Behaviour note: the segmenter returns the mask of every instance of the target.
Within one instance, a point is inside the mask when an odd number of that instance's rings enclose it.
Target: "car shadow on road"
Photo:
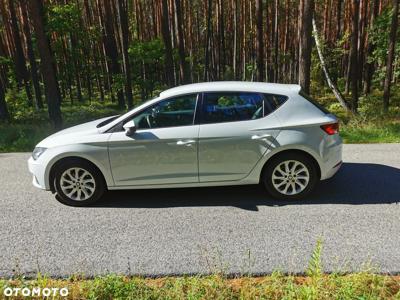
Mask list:
[[[353,205],[395,203],[400,202],[400,169],[384,165],[367,163],[345,163],[334,178],[320,182],[314,193],[302,201],[281,201],[275,200],[268,196],[262,187],[258,185],[219,187],[187,188],[173,189],[150,189],[144,190],[110,191],[97,203],[95,207],[165,208],[176,207],[232,206],[252,211],[258,211],[258,206],[274,206],[318,204],[348,204]]]

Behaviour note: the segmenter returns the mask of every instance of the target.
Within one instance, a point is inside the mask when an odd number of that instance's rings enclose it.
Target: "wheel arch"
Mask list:
[[[294,148],[290,149],[284,149],[280,151],[276,152],[272,154],[268,158],[264,163],[261,171],[259,176],[259,180],[261,183],[261,179],[265,170],[269,163],[275,159],[279,158],[279,157],[288,153],[297,153],[303,155],[307,157],[312,161],[315,166],[318,173],[318,177],[320,180],[321,176],[321,172],[322,172],[320,164],[315,156],[311,153],[310,152],[303,149],[297,149],[299,148],[293,149]]]
[[[97,164],[90,160],[84,157],[71,155],[72,156],[68,156],[62,157],[56,160],[51,166],[49,170],[48,181],[49,179],[49,185],[51,192],[55,193],[55,186],[54,184],[55,172],[57,168],[58,167],[64,163],[71,160],[80,161],[82,161],[88,163],[97,169],[97,170],[102,177],[107,187],[107,181],[103,171],[102,170]]]

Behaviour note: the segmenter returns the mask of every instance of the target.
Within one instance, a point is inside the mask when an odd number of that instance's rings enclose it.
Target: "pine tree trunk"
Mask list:
[[[190,82],[190,78],[188,65],[186,61],[184,38],[182,19],[182,12],[180,0],[175,0],[175,10],[177,27],[178,41],[179,62],[181,83],[188,83]]]
[[[5,94],[7,78],[7,66],[5,65],[1,65],[0,63],[0,121],[8,121],[9,119],[9,113],[7,108],[7,104],[5,100]],[[6,56],[5,49],[2,39],[0,35],[0,56]]]
[[[264,57],[263,26],[263,9],[262,0],[256,0],[256,6],[257,28],[257,37],[256,41],[257,57],[257,80],[261,82],[262,81],[264,81],[265,74],[264,65]]]
[[[118,59],[118,50],[115,37],[116,36],[114,31],[112,10],[111,7],[111,3],[108,1],[104,1],[104,27],[105,33],[104,31],[105,36],[103,38],[105,48],[105,52],[110,62],[110,67],[111,75],[116,76],[120,75],[121,71],[120,66]],[[121,109],[125,107],[125,101],[122,88],[118,88],[117,93],[117,97],[118,105]],[[110,84],[114,83],[114,78],[110,77]]]
[[[341,20],[342,4],[343,0],[337,0],[337,15],[336,32],[336,39],[338,40],[340,39],[341,31],[341,26],[342,18]]]
[[[398,24],[399,0],[392,0],[393,4],[391,27],[389,38],[388,54],[386,66],[386,73],[384,85],[383,106],[384,112],[387,113],[389,108],[389,104],[390,90],[392,78],[393,68],[393,64],[395,53],[396,38],[397,34]]]
[[[222,76],[221,79],[222,79],[225,73],[226,59],[225,37],[224,14],[224,11],[223,0],[219,0],[218,7],[219,5],[219,21],[220,41],[220,54],[219,52],[220,58],[219,57],[220,67],[220,72]]]
[[[275,0],[274,9],[275,10],[274,15],[274,82],[278,82],[280,80],[278,79],[279,73],[279,69],[278,62],[279,64],[278,56],[279,52],[278,37],[279,30],[278,26],[279,6],[279,1],[277,0]]]
[[[30,88],[29,78],[24,55],[23,51],[21,38],[19,32],[18,24],[13,0],[8,0],[9,10],[11,18],[11,26],[14,43],[15,53],[15,58],[14,56],[16,75],[17,79],[20,86],[24,86],[25,88],[27,99],[30,106],[33,104],[32,96]]]
[[[374,45],[371,41],[370,43],[369,41],[367,49],[366,60],[367,60],[365,68],[364,87],[364,92],[367,96],[369,94],[371,90],[371,86],[372,78],[374,71],[374,62],[368,62],[368,59],[372,54],[374,50]],[[372,30],[375,21],[378,15],[379,7],[379,0],[374,0],[373,3],[373,11],[371,15],[370,25],[369,26],[370,30]]]
[[[164,44],[165,48],[165,71],[166,75],[167,83],[168,86],[172,86],[174,83],[174,73],[172,49],[171,38],[169,22],[169,16],[168,5],[167,0],[162,0],[162,21],[161,30]]]
[[[5,100],[5,88],[3,84],[2,80],[0,80],[0,121],[8,121],[9,119],[9,114]]]
[[[358,109],[358,84],[359,70],[358,47],[358,34],[359,34],[358,30],[359,12],[360,0],[352,0],[352,32],[351,39],[350,62],[350,66],[351,84],[352,100],[352,104],[351,108],[353,113],[357,113]]]
[[[238,42],[237,35],[237,11],[238,9],[237,0],[232,0],[232,4],[233,24],[233,50],[232,59],[233,73],[233,77],[235,81],[237,78],[237,46]]]
[[[125,77],[125,93],[127,101],[128,109],[132,109],[133,105],[132,82],[131,75],[130,65],[128,53],[129,34],[128,17],[128,4],[126,0],[118,0],[117,9],[118,9],[119,23],[121,40],[121,44],[123,61]]]
[[[58,129],[62,127],[62,119],[60,107],[61,102],[61,98],[56,73],[54,57],[45,31],[44,14],[42,0],[29,0],[29,13],[34,25],[41,61],[41,68],[43,77],[45,84],[45,92],[48,108],[49,116],[55,128]]]
[[[299,83],[305,93],[310,93],[310,70],[311,66],[312,34],[312,22],[314,6],[314,0],[302,0],[304,5],[301,5],[303,8],[301,24],[300,38],[299,49]]]
[[[38,72],[38,69],[33,48],[31,33],[31,30],[29,24],[29,20],[27,12],[28,11],[27,0],[21,0],[21,12],[23,23],[23,29],[26,41],[28,60],[29,58],[31,76],[34,89],[35,93],[35,105],[37,109],[43,109],[42,94],[40,87]]]
[[[204,72],[203,81],[207,81],[209,78],[209,57],[210,53],[209,52],[211,36],[211,25],[212,5],[212,0],[208,0],[207,13],[207,24],[206,26],[207,30],[205,48],[205,55]]]
[[[76,54],[77,44],[76,39],[73,32],[70,34],[71,48],[72,55],[71,57],[73,65],[75,81],[76,85],[76,93],[78,101],[79,102],[83,102],[82,92],[82,88],[80,72],[80,67],[77,60]]]
[[[360,9],[359,18],[358,29],[359,33],[358,42],[358,62],[359,70],[358,81],[359,89],[362,89],[364,69],[365,61],[364,63],[365,57],[366,32],[365,28],[368,24],[368,20],[366,15],[368,3],[366,2],[371,0],[360,0]]]

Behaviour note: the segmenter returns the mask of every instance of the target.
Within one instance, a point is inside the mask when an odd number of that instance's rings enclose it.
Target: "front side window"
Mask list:
[[[257,93],[236,92],[228,93],[217,92],[215,93],[205,93],[203,100],[202,123],[214,123],[229,122],[251,120],[260,118],[264,116],[263,107],[263,96]]]
[[[197,100],[197,94],[193,94],[191,95],[186,95],[164,100],[144,110],[133,118],[137,129],[143,129],[158,128],[193,125]]]

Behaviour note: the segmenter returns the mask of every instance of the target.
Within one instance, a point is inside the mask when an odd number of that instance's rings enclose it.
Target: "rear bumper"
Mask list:
[[[28,161],[28,167],[30,172],[33,176],[32,183],[35,187],[46,190],[49,190],[49,187],[46,187],[45,180],[45,167],[42,165],[38,163],[31,156]]]
[[[342,166],[343,162],[341,161],[338,163],[326,173],[324,179],[328,179],[334,176],[340,168]]]
[[[342,164],[342,142],[341,138],[337,135],[336,137],[331,137],[331,139],[325,144],[325,148],[323,152],[323,162],[321,166],[321,180],[329,179],[335,175],[340,168]]]

